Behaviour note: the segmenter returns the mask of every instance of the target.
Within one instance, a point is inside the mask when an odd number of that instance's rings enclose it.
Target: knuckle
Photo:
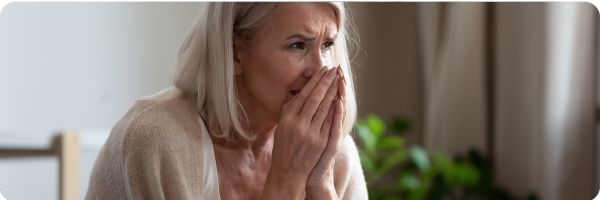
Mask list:
[[[321,139],[319,134],[310,134],[314,137],[311,137],[311,140],[313,144],[318,145],[322,142],[322,139]],[[314,133],[318,133],[320,132],[316,132]]]
[[[311,80],[310,78],[310,82],[313,82],[311,83],[316,85],[320,82],[320,78],[318,76],[314,76]]]
[[[299,133],[303,133],[304,131],[304,129],[302,125],[298,125],[293,128],[294,130],[294,132]]]
[[[308,137],[307,139],[307,143],[311,145],[311,146],[315,146],[316,145],[318,141],[316,137]]]
[[[325,77],[320,81],[321,87],[328,88],[330,88],[332,84],[334,78],[332,77],[327,76]]]
[[[316,97],[311,97],[307,99],[307,103],[314,104],[320,104],[321,101],[322,100]]]
[[[295,119],[294,117],[289,114],[287,116],[286,114],[283,118],[284,121],[289,124],[292,123],[294,123]]]
[[[324,148],[327,146],[327,140],[322,139],[324,138],[319,137],[315,137],[314,142],[314,144],[318,146],[320,149],[321,147]]]
[[[281,122],[279,123],[285,123],[293,121],[291,119],[291,118],[288,113],[284,113],[281,117]]]
[[[320,106],[319,104],[318,112],[321,113],[325,113],[329,110],[326,105],[321,104]]]

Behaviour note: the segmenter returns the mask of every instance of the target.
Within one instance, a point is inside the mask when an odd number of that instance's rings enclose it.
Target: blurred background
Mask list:
[[[361,47],[353,49],[359,120],[354,137],[359,147],[372,199],[504,199],[587,200],[595,197],[600,187],[598,138],[599,72],[599,12],[593,4],[580,2],[526,3],[374,3],[351,2],[346,5],[352,12]],[[84,199],[93,163],[111,128],[127,111],[137,99],[170,87],[178,48],[188,30],[196,20],[201,3],[39,3],[20,2],[7,4],[0,13],[0,156],[0,189],[7,199]]]

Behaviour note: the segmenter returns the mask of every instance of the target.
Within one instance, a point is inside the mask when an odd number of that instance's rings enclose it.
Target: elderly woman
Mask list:
[[[245,3],[208,3],[203,8],[201,16],[182,44],[178,58],[178,69],[174,81],[175,87],[139,100],[114,127],[110,136],[97,158],[91,177],[86,199],[324,199],[367,199],[366,187],[355,144],[350,137],[346,137],[351,130],[356,116],[356,106],[346,46],[348,20],[342,3]]]

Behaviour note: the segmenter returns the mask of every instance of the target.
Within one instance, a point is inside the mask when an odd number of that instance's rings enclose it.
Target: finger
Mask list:
[[[339,87],[338,91],[340,95],[342,100],[345,100],[346,98],[346,89],[345,78],[343,76],[343,72],[341,72],[341,67],[338,67],[339,70],[340,68],[340,72],[338,73],[342,74],[342,78],[340,79],[340,83],[338,87]],[[346,101],[342,102],[342,103],[346,103],[344,102]]]
[[[337,91],[338,93],[338,99],[340,99],[341,100],[343,105],[346,105],[347,100],[347,96],[346,87],[340,80],[340,83],[338,83]],[[344,108],[345,110],[345,107]]]
[[[345,104],[343,104],[343,111],[342,115],[343,113],[342,124],[342,131],[345,131],[346,115],[348,113],[346,112],[347,110]],[[345,134],[346,134],[346,132],[342,133]],[[345,138],[345,135],[344,136]]]
[[[345,75],[341,66],[341,64],[338,64],[338,67],[340,75],[342,78],[343,84],[346,85],[346,78],[345,80],[346,75]]]
[[[346,112],[347,108],[346,109],[347,102],[347,98],[346,87],[343,83],[339,83],[338,86],[338,91],[339,99],[340,99],[342,104],[344,105],[343,108],[342,114],[343,116],[342,120],[343,124],[341,125],[344,125],[346,116]]]
[[[321,136],[324,136],[331,132],[330,131],[332,126],[333,118],[335,113],[335,109],[334,106],[330,106],[329,112],[328,112],[326,117],[322,124],[322,125],[320,129]]]
[[[340,97],[339,98],[341,99],[344,106],[344,111],[343,116],[344,114],[343,121],[344,123],[345,121],[345,117],[346,113],[345,112],[346,108],[345,105],[347,105],[347,101],[346,103],[347,97],[346,99],[347,95],[346,86],[347,88],[345,81],[345,76],[342,70],[342,67],[338,67],[339,70],[342,75],[342,77],[340,83],[338,87],[338,92]]]
[[[343,111],[344,113],[343,105],[341,100],[338,100],[334,102],[335,111],[336,111],[333,117],[331,132],[330,136],[329,141],[331,145],[328,145],[329,150],[334,150],[336,154],[337,153],[341,144],[342,137],[343,133],[343,120],[342,122],[343,116]]]
[[[302,89],[300,93],[295,95],[297,100],[294,101],[290,106],[291,111],[297,114],[301,112],[305,103],[314,89],[320,82],[323,76],[327,75],[328,69],[327,67],[323,67],[320,71],[315,73],[309,81]]]
[[[342,77],[341,79],[341,83],[339,85],[339,90],[338,92],[342,101],[344,110],[343,111],[342,126],[345,127],[347,106],[347,95],[346,86],[347,88],[345,77],[346,76],[343,71],[343,67],[340,66],[342,65],[338,65],[338,68]]]
[[[312,119],[317,109],[321,104],[325,96],[327,91],[328,91],[332,84],[334,79],[339,76],[336,72],[337,70],[336,68],[332,68],[327,74],[323,76],[319,83],[310,94],[310,95],[305,101],[304,106],[302,110],[300,115],[308,119]],[[299,95],[298,102],[302,100]]]
[[[335,159],[335,158],[341,147],[343,139],[343,131],[342,122],[343,106],[341,100],[337,100],[333,102],[335,110],[331,124],[330,132],[327,145],[320,159],[328,159],[332,165]]]
[[[327,115],[332,105],[332,103],[336,98],[338,95],[338,89],[337,85],[339,84],[339,76],[336,76],[333,81],[332,85],[329,88],[324,98],[317,109],[312,118],[311,125],[311,127],[321,127],[325,118]]]

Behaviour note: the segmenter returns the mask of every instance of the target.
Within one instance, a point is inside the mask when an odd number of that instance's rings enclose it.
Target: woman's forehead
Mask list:
[[[292,5],[286,6],[273,16],[271,24],[273,31],[276,35],[280,35],[284,37],[289,34],[302,33],[315,36],[325,34],[326,37],[332,37],[337,34],[337,26],[335,13],[332,7],[322,3],[292,3]]]

